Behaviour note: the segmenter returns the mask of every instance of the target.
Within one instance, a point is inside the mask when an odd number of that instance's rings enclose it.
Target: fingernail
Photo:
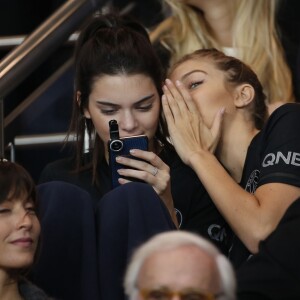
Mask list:
[[[119,178],[118,181],[121,185],[122,184],[126,183],[126,182],[123,178]]]

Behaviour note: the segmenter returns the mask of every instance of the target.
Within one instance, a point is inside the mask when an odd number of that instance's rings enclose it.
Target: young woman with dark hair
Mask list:
[[[181,161],[168,140],[168,134],[161,106],[162,85],[164,76],[159,60],[144,28],[138,23],[126,18],[113,15],[100,15],[93,18],[80,34],[75,53],[75,80],[73,110],[70,132],[75,133],[75,152],[73,157],[52,163],[46,167],[41,176],[40,182],[55,181],[63,181],[76,185],[90,193],[94,202],[96,212],[99,270],[99,286],[102,299],[121,299],[125,296],[122,287],[122,278],[128,260],[134,248],[156,233],[168,230],[173,230],[177,227],[201,234],[216,244],[227,255],[230,243],[231,230],[210,199],[195,173]],[[112,190],[109,160],[108,142],[110,138],[108,122],[113,119],[118,122],[120,138],[142,135],[147,135],[149,147],[148,151],[135,149],[131,153],[131,157],[119,157],[117,162],[125,166],[118,171],[121,176],[118,187]],[[129,182],[128,177],[145,182]],[[89,150],[85,153],[84,146],[87,142]]]
[[[207,195],[202,185],[193,171],[182,163],[167,138],[168,134],[161,108],[162,83],[164,77],[160,63],[152,46],[147,33],[140,24],[130,19],[119,17],[115,15],[95,16],[80,35],[75,52],[75,91],[73,107],[73,115],[69,132],[76,132],[75,154],[72,158],[52,163],[43,171],[40,182],[55,180],[67,181],[89,191],[96,203],[112,189],[108,161],[108,154],[107,143],[109,139],[109,128],[108,124],[111,119],[117,119],[121,137],[145,134],[148,138],[149,144],[149,151],[135,150],[132,156],[145,161],[126,158],[122,157],[122,164],[129,167],[121,170],[122,176],[129,176],[136,179],[142,180],[151,186],[167,207],[174,222],[178,221],[183,229],[195,231],[204,235],[212,240],[226,253],[230,231],[222,218]],[[88,136],[89,151],[84,153],[85,134],[87,130]],[[129,183],[126,179],[119,179],[120,184]]]

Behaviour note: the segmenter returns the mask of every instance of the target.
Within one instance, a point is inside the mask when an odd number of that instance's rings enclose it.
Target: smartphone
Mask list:
[[[126,156],[137,160],[139,159],[130,155],[130,149],[139,149],[143,150],[148,151],[148,139],[146,135],[142,135],[119,138],[119,132],[118,125],[116,120],[109,121],[110,139],[108,143],[109,159],[109,166],[111,174],[111,178],[112,188],[114,188],[120,185],[118,179],[123,176],[118,174],[117,170],[121,168],[130,168],[127,166],[125,166],[116,162],[116,156]],[[135,178],[129,178],[123,177],[132,181],[141,181]]]

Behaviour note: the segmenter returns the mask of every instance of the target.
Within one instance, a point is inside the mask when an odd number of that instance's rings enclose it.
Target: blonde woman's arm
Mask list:
[[[260,186],[253,195],[246,191],[234,181],[215,156],[210,149],[211,143],[217,135],[218,131],[209,136],[202,120],[201,116],[192,100],[186,92],[185,97],[173,97],[172,94],[176,94],[175,86],[169,83],[168,88],[173,89],[172,93],[168,93],[166,89],[163,98],[163,107],[172,141],[181,159],[195,171],[214,203],[237,235],[252,253],[257,253],[259,242],[267,237],[276,227],[289,205],[300,196],[300,188],[292,185],[280,183],[270,183]],[[220,123],[219,116],[214,121]]]

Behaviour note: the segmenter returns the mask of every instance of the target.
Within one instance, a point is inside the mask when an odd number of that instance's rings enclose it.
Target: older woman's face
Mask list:
[[[121,137],[137,135],[147,135],[149,142],[149,149],[151,150],[154,138],[158,125],[161,105],[160,104],[160,98],[156,86],[151,78],[143,74],[129,75],[120,74],[111,76],[107,75],[101,77],[95,81],[89,99],[89,103],[84,115],[91,119],[100,138],[104,142],[105,148],[109,139],[109,121],[113,119],[117,120]]]
[[[169,78],[174,82],[177,80],[181,81],[188,91],[189,91],[192,98],[196,104],[207,126],[211,125],[216,114],[222,107],[225,107],[227,113],[231,113],[235,110],[233,89],[231,92],[225,85],[225,75],[223,71],[218,70],[212,62],[207,59],[197,58],[199,59],[193,59],[186,61],[181,64],[170,74]]]
[[[16,269],[20,269],[28,267],[33,263],[34,257],[38,243],[40,231],[40,224],[36,214],[33,202],[27,199],[9,199],[0,204],[0,268],[5,270]]]

